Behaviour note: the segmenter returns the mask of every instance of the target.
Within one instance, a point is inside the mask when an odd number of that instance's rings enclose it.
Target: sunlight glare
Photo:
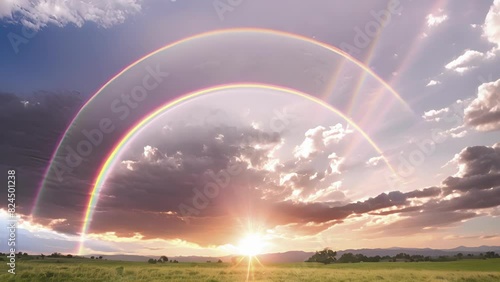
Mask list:
[[[264,242],[263,237],[257,234],[247,234],[239,243],[238,249],[241,255],[243,255],[251,257],[261,254],[264,248]]]

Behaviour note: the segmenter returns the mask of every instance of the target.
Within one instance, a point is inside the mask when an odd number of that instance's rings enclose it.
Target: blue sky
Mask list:
[[[304,70],[301,79],[294,78],[294,69],[311,58],[289,57],[290,70],[275,66],[268,57],[245,69],[227,67],[204,73],[202,78],[184,67],[199,57],[211,64],[215,58],[234,53],[251,62],[261,54],[281,58],[293,53],[281,39],[255,35],[261,42],[244,39],[239,42],[229,35],[186,44],[177,53],[166,51],[148,59],[111,84],[74,121],[74,130],[65,135],[66,129],[82,105],[115,75],[135,61],[168,44],[203,32],[233,28],[253,28],[270,29],[304,36],[342,49],[364,64],[395,89],[412,111],[411,116],[381,83],[351,62],[345,63],[331,94],[325,95],[324,85],[316,81],[308,94],[320,97],[359,124],[383,151],[382,157],[359,132],[350,133],[347,120],[312,106],[302,107],[300,99],[269,98],[267,107],[248,96],[243,104],[216,94],[211,103],[198,101],[197,108],[184,107],[186,113],[154,119],[154,126],[164,129],[166,120],[173,119],[178,123],[171,126],[182,136],[192,112],[209,115],[202,106],[222,111],[240,121],[236,126],[243,136],[266,130],[255,124],[265,124],[272,117],[255,110],[294,109],[302,119],[291,132],[282,132],[283,147],[293,151],[288,160],[279,142],[264,140],[260,147],[269,150],[259,169],[282,180],[277,187],[290,189],[291,196],[272,199],[285,202],[352,207],[353,203],[384,200],[388,193],[395,190],[405,195],[406,202],[392,205],[335,219],[311,221],[284,219],[270,221],[266,229],[281,235],[265,237],[275,245],[271,250],[283,251],[278,242],[296,232],[298,245],[307,250],[319,247],[313,241],[328,234],[343,233],[355,227],[355,239],[335,238],[345,247],[391,247],[362,229],[384,236],[383,227],[392,228],[400,235],[394,242],[410,247],[500,244],[500,229],[493,227],[498,222],[499,208],[500,53],[500,1],[372,1],[363,5],[339,1],[231,1],[221,0],[209,1],[109,0],[96,3],[89,1],[10,1],[0,3],[0,93],[2,97],[2,143],[0,149],[7,156],[0,167],[14,166],[28,178],[27,189],[19,193],[19,213],[24,229],[19,240],[37,240],[31,233],[41,229],[51,242],[45,247],[26,244],[27,251],[48,252],[61,243],[61,251],[77,247],[83,209],[95,174],[117,139],[154,108],[184,94],[183,89],[197,89],[226,75],[234,80],[246,81],[259,64],[270,68],[260,76],[297,85],[308,85],[310,70],[328,78],[341,59],[338,55],[321,55],[325,63]],[[99,119],[109,116],[109,104],[142,79],[145,67],[154,63],[169,69],[176,82],[175,86],[161,86],[131,116],[117,125],[118,130],[78,166],[64,185],[59,186],[44,178],[46,168],[53,163],[52,154],[64,159],[63,151],[56,151],[58,140],[65,136],[63,145],[76,146],[81,137],[77,131],[95,127]],[[153,229],[139,236],[137,227],[117,224],[108,228],[104,226],[117,216],[124,216],[118,204],[110,200],[101,207],[117,213],[95,219],[86,252],[124,252],[126,244],[155,248],[165,244],[183,254],[232,252],[236,235],[230,232],[226,242],[208,241],[189,235],[190,228],[178,224],[179,232],[161,236]],[[120,161],[127,167],[113,166],[109,179],[124,174],[134,180],[133,164],[154,173],[149,155],[175,147],[181,152],[192,150],[180,136],[169,144],[148,140],[161,140],[163,132],[135,139]],[[301,186],[300,177],[315,179],[314,173],[326,165],[340,174],[324,180],[333,185],[314,184],[314,193]],[[396,186],[387,185],[387,168],[380,165],[383,155],[400,175]],[[412,166],[410,176],[403,175],[408,161],[424,152],[422,164]],[[377,17],[384,13],[390,17],[373,36],[369,34],[370,23],[380,27]],[[284,165],[283,171],[269,170],[270,160],[284,163],[295,162],[294,166]],[[342,201],[320,198],[331,191],[342,192]],[[469,204],[482,197],[497,200],[482,207]],[[373,182],[371,191],[361,189],[363,176]],[[121,191],[125,184],[110,182],[108,191]],[[293,176],[290,170],[312,170],[311,175]],[[492,183],[487,188],[473,182],[488,178]],[[428,195],[413,198],[412,191],[427,191]],[[359,95],[350,111],[347,104],[354,95]],[[429,140],[433,142],[432,153],[424,153]],[[442,220],[431,220],[438,211],[444,212]],[[308,119],[309,110],[324,118]],[[212,161],[217,164],[226,158],[226,152]],[[385,213],[387,217],[369,218],[375,212]],[[41,198],[37,199],[40,183],[45,182]],[[138,209],[147,214],[155,211],[139,205]],[[417,206],[424,210],[425,216],[413,213]],[[177,156],[165,155],[165,164]],[[219,132],[221,141],[230,132]],[[310,158],[311,168],[301,163]],[[444,140],[436,143],[435,132]]]

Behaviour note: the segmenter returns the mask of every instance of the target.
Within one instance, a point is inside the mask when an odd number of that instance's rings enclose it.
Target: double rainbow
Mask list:
[[[317,103],[337,114],[345,120],[362,135],[383,158],[390,170],[394,172],[394,170],[380,148],[377,145],[360,127],[342,113],[320,99],[298,91],[278,86],[259,84],[232,84],[230,85],[222,85],[204,89],[185,95],[174,100],[155,110],[146,117],[134,125],[120,140],[108,156],[102,166],[100,167],[99,172],[94,182],[85,213],[81,234],[82,238],[82,243],[80,249],[82,251],[84,241],[93,213],[93,209],[97,202],[100,189],[112,164],[120,150],[135,133],[143,126],[153,119],[159,114],[173,106],[198,96],[215,91],[233,88],[251,87],[265,89],[272,89],[300,96]],[[141,58],[128,66],[113,77],[98,90],[83,106],[73,119],[62,137],[59,141],[56,149],[51,158],[50,164],[44,174],[44,178],[38,191],[32,211],[35,213],[44,187],[47,183],[48,175],[51,170],[53,170],[54,160],[62,145],[72,124],[76,122],[84,111],[97,96],[108,86],[120,76],[141,62],[157,54],[175,46],[197,39],[224,34],[261,33],[290,38],[310,43],[314,45],[322,47],[343,57],[348,61],[353,63],[379,82],[387,90],[407,109],[411,112],[411,109],[398,93],[385,81],[364,64],[340,49],[310,38],[300,35],[279,31],[265,29],[251,28],[235,28],[231,29],[217,30],[196,35],[179,40],[155,51]],[[322,98],[326,99],[331,93],[329,91],[335,83],[340,70],[341,65],[333,75],[327,86],[327,90]],[[351,109],[359,90],[357,86],[355,95],[352,96],[349,102],[349,109]],[[372,44],[370,54],[370,58],[374,49],[376,44]],[[361,84],[362,80],[357,83]]]

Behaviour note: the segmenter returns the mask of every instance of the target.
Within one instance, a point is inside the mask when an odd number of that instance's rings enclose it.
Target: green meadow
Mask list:
[[[248,267],[245,265],[233,266],[227,263],[175,263],[149,264],[145,262],[134,262],[99,260],[71,258],[47,258],[43,260],[23,260],[16,262],[16,275],[8,274],[6,265],[0,277],[0,281],[66,281],[70,282],[85,281],[146,281],[150,282],[159,281],[247,281]],[[326,265],[315,263],[276,264],[264,265],[255,265],[249,276],[248,281],[437,281],[441,282],[450,281],[462,281],[466,282],[483,281],[500,282],[500,259],[476,259],[445,262],[391,262],[334,264]]]

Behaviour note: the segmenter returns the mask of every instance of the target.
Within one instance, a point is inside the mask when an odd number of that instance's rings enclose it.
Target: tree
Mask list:
[[[458,253],[457,256],[458,259],[462,259],[464,255],[462,253]]]
[[[43,260],[45,257],[45,256],[46,255],[42,254],[40,255]]]
[[[148,263],[152,264],[156,264],[157,262],[157,260],[155,259],[150,259],[149,258]]]
[[[314,255],[309,258],[306,262],[319,262],[324,264],[328,264],[332,263],[336,261],[336,259],[335,257],[337,253],[328,248],[326,248],[320,251],[316,251]]]
[[[24,254],[23,252],[23,256],[27,256],[29,255],[25,252]]]
[[[65,257],[70,258],[74,257],[70,254],[69,254]]]
[[[493,258],[498,257],[498,254],[494,253],[496,252],[490,251],[488,252],[486,252],[485,257],[488,258]]]
[[[344,253],[338,260],[339,263],[353,263],[358,262],[360,261],[358,257],[352,253]]]
[[[418,262],[420,261],[424,261],[424,256],[422,255],[412,255],[410,261]]]
[[[161,262],[168,262],[169,261],[167,256],[161,256],[158,261]]]
[[[89,258],[93,259],[96,257],[92,256]]]
[[[411,258],[412,257],[408,254],[404,253],[400,253],[396,255],[395,258],[398,259],[410,260]]]
[[[220,258],[217,262],[218,263],[222,263],[223,262]]]

